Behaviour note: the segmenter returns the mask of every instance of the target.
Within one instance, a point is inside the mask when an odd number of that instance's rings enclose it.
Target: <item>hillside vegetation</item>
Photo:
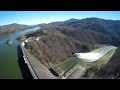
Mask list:
[[[72,55],[75,52],[84,52],[88,51],[93,48],[89,43],[80,42],[80,41],[72,37],[66,35],[62,33],[58,30],[56,28],[56,30],[52,28],[49,28],[45,29],[41,31],[38,31],[42,33],[40,33],[41,34],[40,38],[38,42],[34,41],[30,42],[26,44],[26,47],[31,50],[32,53],[37,57],[38,57],[41,62],[45,65],[49,67],[53,66],[62,62],[68,57]],[[34,34],[35,36],[38,35],[38,32],[35,34]]]
[[[60,22],[54,22],[47,24],[36,25],[43,27],[42,29],[38,31],[27,35],[27,37],[36,36],[34,37],[39,36],[40,38],[38,42],[34,41],[27,43],[26,46],[31,52],[34,55],[45,65],[49,68],[57,65],[65,61],[68,57],[72,56],[73,53],[78,52],[86,52],[91,51],[96,48],[97,48],[102,45],[100,44],[109,45],[120,46],[120,36],[119,32],[120,26],[120,21],[107,20],[96,18],[88,18],[80,20],[76,19],[71,19],[66,21]],[[95,46],[97,45],[98,47]]]
[[[12,24],[0,26],[0,36],[5,35],[6,35],[16,32],[16,31],[29,28],[30,26],[19,24],[14,23]]]
[[[98,33],[102,36],[99,38],[95,38],[98,39],[99,39],[103,37],[106,39],[109,39],[106,41],[107,40],[103,41],[102,42],[102,43],[106,43],[106,42],[112,45],[119,46],[120,44],[120,21],[118,20],[108,20],[92,17],[94,18],[89,18],[83,19],[79,20],[81,19],[74,19],[74,18],[61,22],[53,22],[46,25],[39,25],[41,26],[45,26],[43,27],[48,26],[48,27],[51,26],[58,26],[62,27],[60,26],[65,27],[63,26],[70,28],[72,28],[70,27],[77,29],[81,29],[84,33],[84,30],[87,30],[91,32],[95,31],[93,32]],[[94,35],[96,35],[95,33]],[[101,44],[101,41],[100,42]]]

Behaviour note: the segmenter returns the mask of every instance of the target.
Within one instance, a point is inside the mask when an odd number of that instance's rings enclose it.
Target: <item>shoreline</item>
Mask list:
[[[9,34],[1,35],[0,38],[6,36],[14,34],[15,33],[11,33]]]
[[[3,35],[0,35],[0,38],[8,35],[12,35],[13,34],[20,31],[23,30],[23,31],[27,29],[36,28],[36,27],[27,27],[28,28],[20,29],[15,31],[15,32],[12,32],[8,34],[3,34]],[[38,27],[37,27],[38,28]],[[40,27],[39,28],[40,28]],[[39,30],[39,29],[38,30]]]

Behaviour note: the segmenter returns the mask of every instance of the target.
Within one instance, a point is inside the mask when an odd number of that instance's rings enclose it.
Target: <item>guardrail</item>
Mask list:
[[[34,70],[30,64],[30,63],[24,50],[24,47],[21,45],[20,44],[23,54],[23,56],[24,60],[28,67],[34,79],[38,79],[38,77]]]

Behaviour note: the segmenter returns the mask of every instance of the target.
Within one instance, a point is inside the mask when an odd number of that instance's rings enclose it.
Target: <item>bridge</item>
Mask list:
[[[24,42],[20,44],[23,54],[23,56],[24,60],[28,67],[34,79],[57,79],[46,67],[41,64],[39,60],[34,57],[24,46]]]

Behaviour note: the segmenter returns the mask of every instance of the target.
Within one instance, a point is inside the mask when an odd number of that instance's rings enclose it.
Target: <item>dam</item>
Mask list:
[[[37,60],[24,46],[25,46],[25,44],[23,41],[20,45],[22,50],[24,60],[28,67],[34,79],[57,79],[47,68],[40,63],[41,62]]]

